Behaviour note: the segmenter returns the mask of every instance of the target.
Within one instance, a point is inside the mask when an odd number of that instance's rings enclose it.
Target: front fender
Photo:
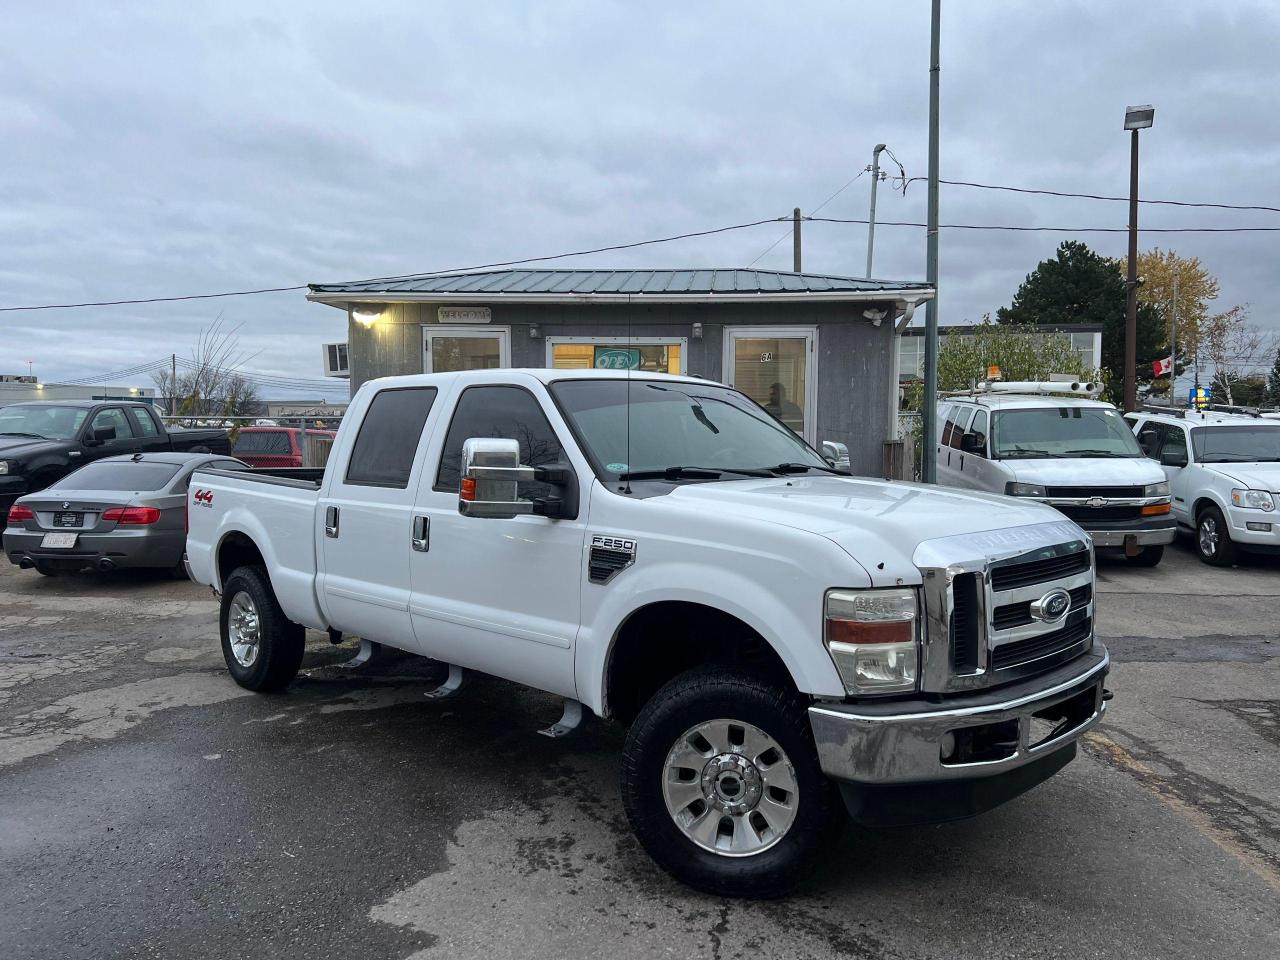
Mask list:
[[[608,661],[621,628],[633,613],[656,602],[679,601],[700,604],[734,616],[756,631],[780,657],[800,692],[822,697],[842,698],[845,691],[822,641],[822,608],[824,588],[784,580],[778,589],[761,583],[756,579],[722,568],[711,571],[699,563],[672,561],[624,571],[613,583],[602,588],[588,583],[583,590],[608,589],[610,593],[603,599],[590,623],[584,623],[578,637],[578,653],[575,659],[576,686],[581,700],[599,715],[604,709]],[[714,589],[697,586],[713,582]]]

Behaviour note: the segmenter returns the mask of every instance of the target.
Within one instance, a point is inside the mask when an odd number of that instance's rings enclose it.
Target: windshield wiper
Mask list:
[[[665,479],[669,480],[688,479],[719,479],[723,474],[728,473],[749,477],[767,478],[773,475],[769,471],[761,469],[735,468],[719,468],[688,466],[671,466],[666,468],[627,472],[618,475],[620,480],[642,480]]]
[[[0,435],[7,436],[12,436],[33,438],[42,439],[50,439],[50,438],[37,434],[25,432],[11,431],[0,431]]]
[[[790,462],[783,462],[767,469],[771,472],[786,474],[806,472],[810,470],[817,470],[841,476],[850,476],[851,474],[847,471],[825,465],[805,464]]]
[[[1135,458],[1141,456],[1141,454],[1128,454],[1111,451],[1090,449],[1072,451],[1070,455],[1077,456],[1084,458]]]

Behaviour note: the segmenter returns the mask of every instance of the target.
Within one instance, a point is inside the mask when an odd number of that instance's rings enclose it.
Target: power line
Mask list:
[[[1043,195],[1066,198],[1076,198],[1129,203],[1129,197],[1114,196],[1086,193],[979,183],[975,182],[943,179],[938,182],[947,185],[1034,195]],[[1141,199],[1137,202],[1144,204],[1172,206],[1176,207],[1251,211],[1280,212],[1280,207],[1264,205],[1251,205],[1185,201],[1162,199]],[[904,181],[904,191],[907,184],[925,179],[921,177],[913,177]]]
[[[984,231],[1035,232],[1104,233],[1128,233],[1128,227],[1077,227],[961,224],[939,224],[940,229]],[[1280,226],[1218,227],[1191,227],[1155,228],[1143,226],[1140,232],[1173,234],[1188,233],[1227,233],[1280,232]],[[804,217],[801,219],[819,222],[861,224],[869,223],[867,219],[845,218]],[[925,228],[927,224],[919,222],[877,220],[877,226],[904,226]]]
[[[820,204],[812,210],[812,214],[816,214],[868,171],[864,168],[829,196]],[[790,231],[781,235],[767,248],[747,265],[747,268],[753,267],[756,263],[775,249],[777,245],[791,235]]]

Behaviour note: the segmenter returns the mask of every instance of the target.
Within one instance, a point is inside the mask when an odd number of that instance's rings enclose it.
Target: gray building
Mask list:
[[[926,283],[867,280],[817,274],[750,270],[600,270],[536,269],[464,273],[356,283],[310,285],[308,299],[344,310],[348,316],[348,355],[351,390],[380,376],[498,367],[607,368],[665,372],[703,377],[733,385],[755,399],[812,443],[835,440],[849,446],[853,471],[873,475],[884,473],[885,443],[896,438],[899,329],[907,325],[916,307],[934,294]]]

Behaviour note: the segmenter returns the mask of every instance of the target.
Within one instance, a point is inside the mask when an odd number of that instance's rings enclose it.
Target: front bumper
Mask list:
[[[1176,539],[1177,527],[1171,517],[1159,517],[1160,526],[1153,524],[1149,521],[1133,521],[1128,524],[1118,523],[1095,527],[1082,523],[1083,528],[1089,533],[1095,547],[1125,547],[1131,544],[1137,546],[1162,545],[1171,543]]]
[[[846,783],[873,786],[916,784],[984,778],[1004,774],[1074,747],[1075,740],[1101,720],[1106,708],[1103,684],[1111,662],[1105,647],[1096,641],[1090,651],[1051,672],[995,690],[950,697],[940,703],[921,700],[855,704],[825,703],[809,707],[809,716],[822,769],[827,776]],[[949,745],[953,752],[944,760],[943,751]]]
[[[6,516],[9,509],[17,499],[28,492],[26,478],[16,475],[5,475],[0,477],[0,521]]]
[[[1280,549],[1280,515],[1275,511],[1268,512],[1254,509],[1245,509],[1232,506],[1228,511],[1228,518],[1231,540],[1248,549],[1263,552],[1273,552]],[[1251,530],[1250,524],[1255,525]],[[1268,529],[1261,529],[1264,525]]]
[[[180,530],[120,530],[99,534],[79,534],[75,547],[68,549],[49,549],[40,547],[45,532],[11,528],[3,532],[3,550],[12,564],[19,565],[26,558],[66,569],[75,569],[96,564],[106,558],[114,567],[165,568],[175,567],[182,559],[186,535]]]

